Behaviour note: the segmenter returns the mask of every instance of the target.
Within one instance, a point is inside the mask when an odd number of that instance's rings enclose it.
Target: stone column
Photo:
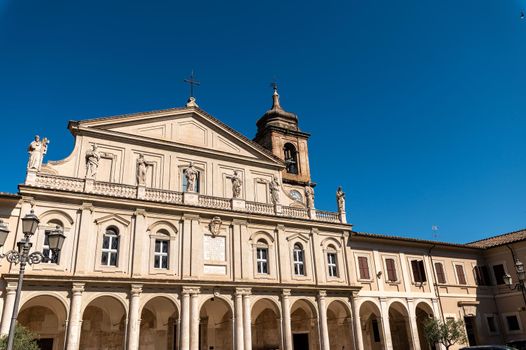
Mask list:
[[[351,295],[351,302],[353,315],[354,329],[354,338],[355,338],[354,342],[356,349],[357,350],[364,350],[364,346],[361,321],[360,312],[360,311],[355,299],[355,295]]]
[[[17,282],[8,282],[6,288],[5,294],[6,294],[2,316],[2,320],[0,330],[0,335],[8,335],[10,326],[10,323],[14,307],[15,297],[16,296]]]
[[[190,307],[191,320],[190,325],[190,350],[199,350],[199,326],[200,320],[198,300],[199,296],[200,289],[198,287],[194,287],[191,294]]]
[[[139,311],[140,301],[140,297],[142,290],[142,284],[131,284],[128,321],[127,346],[127,350],[136,350],[139,348],[140,326],[140,316]]]
[[[408,298],[407,302],[409,319],[409,324],[412,340],[413,347],[411,348],[414,350],[420,350],[420,343],[416,318],[416,312],[413,300]]]
[[[321,346],[321,350],[330,350],[329,337],[327,321],[327,308],[325,299],[326,295],[326,292],[322,290],[323,291],[319,291],[317,299],[318,301],[318,307],[319,319],[318,319],[320,331]]]
[[[292,339],[291,321],[290,308],[290,302],[289,298],[291,293],[289,289],[284,289],[282,293],[282,330],[284,342],[284,350],[293,350]]]
[[[391,334],[390,326],[389,321],[389,316],[387,303],[386,299],[380,299],[381,311],[382,326],[384,345],[386,350],[393,350]]]
[[[243,309],[244,313],[243,317],[244,331],[244,345],[245,343],[244,350],[252,350],[251,318],[251,299],[250,295],[251,291],[250,289],[246,289],[243,295]]]
[[[242,297],[242,291],[237,288],[235,295],[235,350],[243,350],[244,343],[243,334],[243,320]]]
[[[189,292],[187,288],[183,287],[182,291],[182,295],[181,299],[182,299],[181,311],[180,340],[180,350],[189,350],[190,328],[189,330],[190,316],[190,296]]]
[[[79,350],[79,345],[81,331],[82,319],[81,311],[82,299],[82,294],[84,290],[84,283],[73,283],[71,294],[70,306],[69,321],[68,319],[67,333],[66,350]]]

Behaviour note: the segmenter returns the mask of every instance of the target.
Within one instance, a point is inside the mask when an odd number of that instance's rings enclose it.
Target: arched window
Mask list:
[[[294,274],[300,276],[304,276],[305,274],[305,270],[304,251],[302,245],[298,243],[294,244],[293,254],[294,270]]]
[[[169,269],[169,233],[165,230],[159,230],[158,233],[159,236],[166,236],[166,238],[155,238],[154,257],[154,268],[159,269]]]
[[[269,251],[267,242],[263,239],[260,239],[257,241],[256,254],[257,274],[269,274],[269,268],[268,253]]]
[[[59,229],[63,229],[63,225],[61,221],[57,220],[52,220],[48,222],[49,229],[45,230],[44,242],[42,248],[42,254],[46,257],[50,259],[51,260],[46,260],[45,263],[50,263],[59,264],[60,252],[56,252],[55,255],[51,250],[49,244],[49,234],[54,230]]]
[[[333,245],[329,245],[327,248],[327,263],[328,273],[329,277],[338,277],[337,255],[337,252]]]
[[[284,147],[284,156],[286,167],[286,171],[289,173],[294,174],[298,174],[298,163],[296,147],[292,144],[290,143],[286,143]]]
[[[101,265],[106,266],[117,266],[118,261],[119,239],[118,230],[114,227],[108,227],[103,237],[102,252],[101,261]]]

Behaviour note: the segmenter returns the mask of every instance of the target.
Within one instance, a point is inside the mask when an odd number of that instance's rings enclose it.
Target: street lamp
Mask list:
[[[46,256],[41,252],[36,251],[29,253],[32,246],[30,239],[36,232],[40,221],[31,209],[31,212],[21,219],[22,223],[22,231],[25,237],[17,243],[18,250],[11,250],[4,254],[0,254],[0,259],[5,257],[8,262],[20,265],[19,275],[15,298],[14,306],[10,325],[9,332],[7,350],[12,350],[13,347],[16,323],[23,280],[26,264],[34,265],[44,262],[56,261],[56,260],[66,237],[59,226],[48,235],[49,244],[49,248],[51,252],[51,257]],[[7,226],[0,219],[0,247],[3,247],[9,233]]]
[[[515,260],[515,268],[518,280],[514,285],[513,283],[511,275],[507,274],[503,276],[504,283],[512,290],[516,290],[521,291],[524,300],[526,305],[526,294],[525,296],[526,286],[525,282],[526,278],[526,273],[524,265],[517,257]]]

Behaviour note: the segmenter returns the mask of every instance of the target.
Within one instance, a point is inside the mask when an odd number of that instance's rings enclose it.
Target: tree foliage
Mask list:
[[[16,325],[15,331],[15,335],[13,347],[14,350],[39,350],[38,344],[35,340],[35,335],[31,331],[20,325]],[[4,350],[7,348],[8,336],[3,336],[0,340],[0,350]]]
[[[432,318],[427,321],[424,326],[424,332],[429,344],[443,344],[447,349],[456,344],[463,344],[467,343],[467,339],[465,331],[464,323],[462,320],[448,319],[444,322],[438,319]]]

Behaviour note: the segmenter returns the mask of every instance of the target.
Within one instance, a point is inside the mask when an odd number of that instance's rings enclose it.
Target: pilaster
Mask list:
[[[73,283],[71,291],[70,308],[69,318],[67,326],[67,331],[66,350],[79,350],[82,319],[81,311],[82,301],[82,296],[84,289],[84,283]]]
[[[142,292],[142,284],[131,284],[130,296],[129,309],[128,321],[127,344],[127,350],[138,350],[139,346],[140,328],[140,316],[139,312],[140,300],[140,296]]]

